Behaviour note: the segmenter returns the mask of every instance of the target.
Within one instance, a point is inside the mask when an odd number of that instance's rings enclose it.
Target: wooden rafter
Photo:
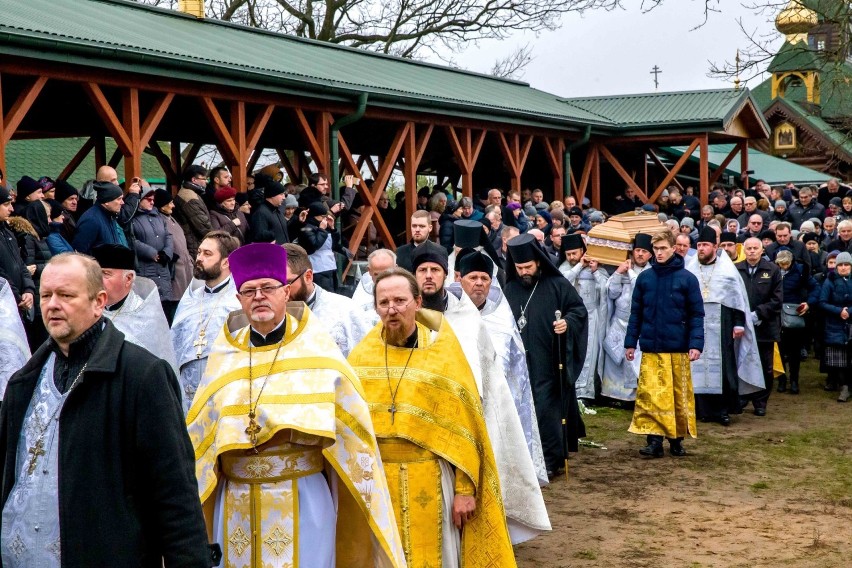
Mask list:
[[[95,138],[90,136],[57,177],[57,179],[66,180],[74,173],[83,161],[95,147]]]
[[[608,161],[625,183],[630,187],[635,190],[643,201],[648,202],[648,197],[645,192],[626,171],[620,163],[605,145],[601,144],[598,148],[604,159]]]
[[[318,113],[316,129],[312,128],[303,110],[299,108],[294,110],[297,125],[307,146],[307,148],[313,159],[318,165],[318,171],[324,171],[328,166],[328,126],[332,116],[328,113]]]
[[[281,148],[276,148],[276,152],[282,165],[287,173],[288,177],[292,183],[298,183],[301,179],[300,171],[298,172],[287,155],[285,149]]]
[[[180,174],[173,169],[170,157],[165,154],[158,142],[151,140],[148,145],[148,153],[152,155],[157,161],[161,167],[167,179],[168,184],[171,186],[180,186]]]
[[[661,183],[657,187],[653,194],[650,197],[649,201],[653,203],[657,200],[664,189],[666,189],[688,160],[700,143],[700,138],[694,138],[687,149],[667,174]]]
[[[582,203],[582,202],[585,197],[590,180],[592,171],[594,164],[596,151],[594,145],[593,145],[588,148],[580,182],[576,190],[576,199],[578,204]]]
[[[647,148],[647,154],[652,160],[658,168],[662,169],[666,174],[671,173],[667,166],[663,163],[652,148]],[[684,189],[682,184],[678,181],[676,177],[672,177],[672,181],[683,193]]]
[[[511,176],[511,188],[520,192],[521,186],[521,178],[525,164],[527,160],[533,139],[532,136],[522,136],[518,133],[514,133],[507,136],[504,132],[498,132],[498,139],[501,152],[509,167]]]
[[[220,151],[227,162],[233,164],[238,161],[239,150],[214,102],[212,98],[208,97],[201,97],[202,109],[217,139]]]
[[[731,151],[712,174],[711,173],[708,184],[711,186],[717,182],[726,169],[727,167],[739,153],[743,151],[741,143],[737,143]]]
[[[405,182],[406,230],[406,237],[410,240],[410,225],[408,221],[416,210],[417,202],[417,174],[419,166],[425,153],[426,148],[434,130],[434,124],[427,124],[418,135],[417,130],[418,125],[412,122],[405,138],[403,151],[404,163],[403,173]],[[440,185],[441,179],[439,175],[438,180]]]
[[[95,83],[83,83],[82,87],[88,96],[93,105],[96,112],[115,141],[122,153],[128,155],[132,153],[132,142],[120,119],[116,114],[99,85]]]
[[[701,203],[707,203],[709,196],[709,135],[705,133],[699,137],[699,181],[700,199]]]
[[[2,118],[2,140],[4,147],[10,140],[31,108],[47,82],[47,77],[39,76],[21,92],[16,101],[4,116],[0,111],[0,118]]]
[[[458,163],[462,176],[462,187],[464,196],[473,197],[473,192],[472,188],[473,182],[473,171],[484,141],[487,130],[483,129],[475,133],[472,128],[464,128],[458,129],[453,126],[447,126],[446,130],[452,151]],[[458,130],[462,130],[460,136]]]

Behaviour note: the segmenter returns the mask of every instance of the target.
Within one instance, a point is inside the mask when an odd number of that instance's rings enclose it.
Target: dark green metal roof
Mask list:
[[[55,179],[86,141],[86,138],[57,138],[53,139],[22,139],[10,141],[6,147],[7,181],[14,184],[25,174],[37,179],[42,176],[47,176]],[[80,189],[85,181],[94,179],[96,170],[94,152],[92,150],[68,180],[75,187]],[[164,174],[157,160],[149,154],[142,154],[142,170],[144,178],[162,178]],[[113,154],[117,146],[111,138],[106,138],[105,145],[107,159]],[[123,158],[116,168],[120,175],[123,170]]]
[[[793,71],[803,71],[820,70],[822,66],[818,53],[811,49],[806,42],[799,42],[795,44],[785,42],[772,61],[766,71],[771,73]]]
[[[782,184],[791,181],[796,184],[821,183],[828,181],[831,176],[771,155],[766,154],[749,147],[748,152],[749,167],[755,171],[753,179],[763,179],[771,185]],[[709,148],[708,156],[711,169],[717,168],[736,146],[732,144],[711,144]],[[678,159],[688,148],[684,146],[659,148],[664,152]],[[729,166],[725,171],[725,173],[739,177],[740,171]],[[688,160],[695,162],[699,160],[697,149]]]
[[[292,93],[335,100],[351,100],[357,93],[369,93],[370,105],[415,109],[424,112],[458,112],[467,116],[498,121],[512,118],[542,125],[611,125],[608,119],[561,102],[557,96],[532,88],[527,84],[326,43],[302,39],[208,19],[202,20],[180,13],[117,0],[0,0],[0,54],[17,55],[207,82]]]
[[[566,104],[606,118],[621,128],[633,131],[640,129],[659,129],[686,126],[693,128],[699,124],[703,124],[718,130],[724,130],[746,105],[751,103],[755,111],[755,119],[760,121],[767,135],[769,131],[768,125],[760,114],[759,108],[747,89],[736,91],[730,89],[718,90],[654,93],[565,99]]]

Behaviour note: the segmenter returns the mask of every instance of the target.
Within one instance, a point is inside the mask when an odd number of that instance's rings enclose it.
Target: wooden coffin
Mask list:
[[[587,236],[587,256],[594,259],[603,264],[618,265],[628,258],[635,235],[641,233],[653,235],[666,229],[665,224],[661,223],[656,213],[644,212],[629,212],[614,216],[604,223],[593,227]]]

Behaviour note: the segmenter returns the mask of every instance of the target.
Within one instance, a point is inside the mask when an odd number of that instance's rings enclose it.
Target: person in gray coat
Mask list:
[[[169,265],[174,254],[173,237],[166,225],[164,218],[154,206],[155,190],[149,186],[142,189],[142,196],[137,211],[132,220],[132,225],[135,238],[134,247],[137,258],[137,273],[154,281],[157,286],[161,301],[172,299],[172,281]]]

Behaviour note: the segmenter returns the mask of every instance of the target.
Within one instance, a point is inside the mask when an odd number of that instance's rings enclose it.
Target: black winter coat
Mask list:
[[[15,233],[11,229],[7,222],[1,222],[0,227],[0,275],[9,282],[16,301],[20,302],[22,293],[29,292],[35,294],[36,290],[35,284],[22,258]]]
[[[33,275],[33,280],[37,288],[39,283],[41,274],[46,264],[52,256],[51,252],[46,240],[40,239],[36,230],[27,220],[21,217],[11,217],[8,222],[10,227],[15,234],[23,261],[26,266],[35,265],[36,269]]]
[[[279,245],[290,242],[287,226],[287,222],[281,209],[271,205],[268,201],[264,200],[257,208],[253,210],[251,218],[251,242],[274,242]]]
[[[210,565],[206,532],[198,493],[193,449],[184,422],[178,381],[167,363],[143,349],[124,340],[124,335],[107,320],[81,380],[68,396],[60,416],[59,443],[59,513],[62,567],[94,567],[151,568],[172,567],[205,568]],[[43,367],[54,345],[51,340],[38,349],[28,363],[10,378],[0,413],[0,458],[3,468],[0,489],[4,506],[17,479],[16,456],[24,419]]]
[[[654,261],[650,270],[643,271],[636,280],[631,303],[631,311],[624,343],[624,348],[636,348],[637,342],[644,353],[687,353],[690,349],[704,350],[704,305],[698,281],[695,275],[685,269],[684,259],[675,253],[665,264],[659,264]]]
[[[198,247],[203,239],[212,229],[208,211],[200,195],[194,189],[183,187],[174,198],[174,206],[173,217],[179,224],[185,235],[189,257],[189,262],[193,263],[197,255]]]
[[[830,272],[822,285],[819,308],[825,313],[825,335],[824,340],[827,345],[838,345],[842,346],[847,344],[847,325],[852,319],[843,320],[840,315],[844,307],[852,314],[852,278],[848,277],[844,278],[839,276],[836,272]]]
[[[762,258],[757,265],[753,275],[749,275],[749,266],[747,261],[740,261],[736,266],[745,285],[751,310],[755,313],[760,323],[755,325],[755,334],[758,342],[780,342],[780,313],[782,305],[783,295],[782,275],[780,269],[773,263]]]

